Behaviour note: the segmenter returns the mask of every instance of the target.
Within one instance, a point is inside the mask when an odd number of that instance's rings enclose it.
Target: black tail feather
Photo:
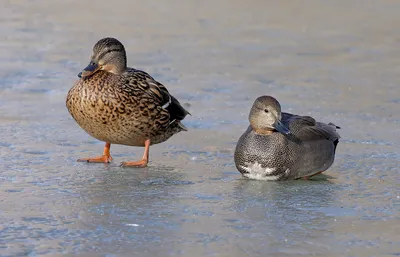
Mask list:
[[[179,102],[175,97],[171,95],[171,103],[166,109],[169,111],[170,115],[170,120],[178,120],[180,121],[184,119],[188,114],[191,115]]]

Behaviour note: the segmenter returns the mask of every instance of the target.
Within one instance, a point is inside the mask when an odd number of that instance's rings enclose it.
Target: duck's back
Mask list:
[[[170,94],[166,87],[162,84],[158,82],[151,76],[147,73],[143,71],[132,68],[128,68],[127,73],[124,74],[131,79],[133,83],[137,83],[142,86],[142,92],[146,92],[146,94],[150,94],[152,97],[156,97],[158,101],[156,102],[161,106],[165,106],[165,109],[168,110],[170,116],[168,120],[172,121],[176,120],[180,121],[184,119],[189,113],[179,102],[174,96]],[[143,89],[143,85],[148,85],[146,86]]]
[[[69,111],[78,124],[88,133],[99,140],[116,144],[121,144],[135,146],[143,146],[146,139],[150,138],[152,144],[163,142],[176,133],[186,129],[180,122],[188,113],[173,96],[171,96],[165,87],[156,81],[149,75],[145,72],[129,68],[127,71],[119,75],[112,74],[104,71],[98,71],[88,78],[78,80],[71,89],[68,94],[66,103]]]

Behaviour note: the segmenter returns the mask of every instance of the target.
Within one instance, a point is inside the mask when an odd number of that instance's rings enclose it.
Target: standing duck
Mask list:
[[[125,49],[122,43],[114,38],[105,38],[100,40],[95,44],[89,65],[78,75],[79,79],[70,90],[67,96],[66,105],[68,110],[80,127],[93,137],[105,143],[103,155],[96,157],[79,159],[78,161],[107,163],[111,161],[110,148],[111,144],[119,144],[131,146],[145,146],[144,154],[141,160],[121,163],[122,166],[141,167],[146,167],[149,159],[149,146],[155,144],[162,143],[178,132],[187,130],[181,122],[189,112],[183,108],[177,99],[169,93],[165,86],[158,82],[146,72],[127,67],[127,61]]]
[[[307,116],[302,116],[286,113],[281,113],[281,107],[278,101],[274,98],[270,96],[261,96],[255,100],[250,112],[249,117],[250,125],[246,131],[240,138],[237,144],[234,156],[235,164],[244,177],[261,180],[268,180],[272,181],[294,179],[302,178],[307,179],[326,170],[333,164],[336,148],[338,144],[340,136],[336,131],[338,127],[331,123],[327,124],[319,122],[316,122],[314,118]]]

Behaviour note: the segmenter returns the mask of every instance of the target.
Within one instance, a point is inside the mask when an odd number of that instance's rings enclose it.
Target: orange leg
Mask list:
[[[145,145],[144,154],[141,160],[139,161],[127,162],[123,162],[122,161],[121,166],[126,167],[135,167],[139,168],[146,167],[148,163],[149,155],[150,139],[148,139],[145,141]]]
[[[111,157],[110,152],[110,148],[111,144],[110,143],[106,143],[104,148],[103,155],[101,156],[90,158],[83,158],[76,160],[79,162],[85,162],[102,163],[107,163],[111,162],[113,158]]]
[[[320,174],[324,171],[319,171],[321,172],[318,172],[312,175],[308,176],[302,177],[303,180],[307,180],[312,177],[316,175]]]

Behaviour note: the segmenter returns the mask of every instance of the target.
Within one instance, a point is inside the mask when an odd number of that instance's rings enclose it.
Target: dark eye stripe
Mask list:
[[[112,48],[110,49],[109,49],[105,52],[101,53],[98,57],[99,60],[103,58],[103,57],[109,53],[114,52],[120,52],[124,51],[120,48]]]

